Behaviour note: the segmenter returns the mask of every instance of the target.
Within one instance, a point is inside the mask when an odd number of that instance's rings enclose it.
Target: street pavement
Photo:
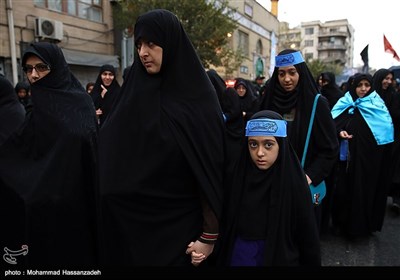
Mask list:
[[[388,198],[387,208],[384,223],[381,232],[377,232],[370,236],[363,238],[359,238],[353,241],[349,241],[342,236],[336,236],[331,233],[321,236],[321,244],[322,266],[339,267],[392,267],[388,270],[392,272],[396,272],[394,278],[400,279],[400,215],[395,213],[390,208],[392,199]]]

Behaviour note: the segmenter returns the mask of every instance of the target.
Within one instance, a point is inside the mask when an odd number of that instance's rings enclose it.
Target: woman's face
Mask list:
[[[21,89],[18,90],[17,94],[20,99],[22,99],[26,97],[27,96],[27,92],[26,89],[21,88]]]
[[[358,84],[356,88],[356,92],[357,96],[361,98],[365,96],[370,90],[371,89],[371,85],[369,81],[365,79],[362,79]]]
[[[246,89],[247,90],[245,86],[240,84],[240,85],[237,86],[236,90],[239,96],[243,97],[246,93]]]
[[[115,77],[113,72],[109,71],[105,71],[101,73],[101,77],[103,85],[107,87],[110,86],[113,81]]]
[[[289,66],[285,67],[279,67],[278,72],[278,79],[280,84],[284,90],[288,92],[293,91],[296,87],[298,83],[299,79],[299,74],[296,69],[295,66]]]
[[[94,85],[90,85],[87,89],[87,93],[90,94],[91,94],[92,91],[94,87]]]
[[[50,71],[50,66],[43,61],[38,57],[34,55],[32,55],[27,58],[25,65],[23,66],[24,72],[25,72],[30,83],[32,84],[49,74],[51,70]]]
[[[144,39],[139,39],[137,46],[138,53],[140,58],[141,62],[146,69],[146,71],[150,74],[155,74],[159,73],[161,68],[163,55],[163,50],[161,47],[150,41],[142,40]]]
[[[382,81],[382,88],[383,90],[387,90],[387,89],[391,84],[392,86],[393,80],[393,74],[389,73]]]
[[[261,170],[266,170],[270,168],[275,162],[278,156],[279,152],[279,145],[275,137],[271,136],[248,136],[248,146],[251,158],[255,165]]]

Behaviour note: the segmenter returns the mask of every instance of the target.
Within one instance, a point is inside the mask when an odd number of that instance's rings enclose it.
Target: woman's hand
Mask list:
[[[345,139],[349,139],[353,137],[353,135],[347,133],[347,131],[343,130],[339,133],[340,138]]]
[[[106,95],[107,90],[101,83],[102,92],[101,93],[101,97],[104,98],[105,93]]]

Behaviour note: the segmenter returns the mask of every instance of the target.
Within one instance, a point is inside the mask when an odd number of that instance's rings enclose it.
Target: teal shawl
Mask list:
[[[364,97],[356,99],[354,102],[351,95],[349,91],[340,99],[332,109],[331,113],[333,118],[334,119],[344,112],[347,108],[351,107],[348,112],[349,114],[353,114],[356,107],[358,109],[368,125],[378,145],[382,145],[390,143],[394,141],[394,128],[393,124],[392,119],[386,106],[382,98],[378,95],[376,91],[373,91],[372,93]]]

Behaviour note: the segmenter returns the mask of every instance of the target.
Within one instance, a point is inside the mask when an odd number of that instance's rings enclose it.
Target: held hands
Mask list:
[[[96,110],[96,116],[99,116],[103,114],[101,109],[100,108]]]
[[[214,248],[214,244],[208,244],[201,242],[197,240],[198,241],[192,242],[190,242],[186,251],[186,254],[190,254],[191,256],[193,266],[197,266],[203,261],[212,253]]]

